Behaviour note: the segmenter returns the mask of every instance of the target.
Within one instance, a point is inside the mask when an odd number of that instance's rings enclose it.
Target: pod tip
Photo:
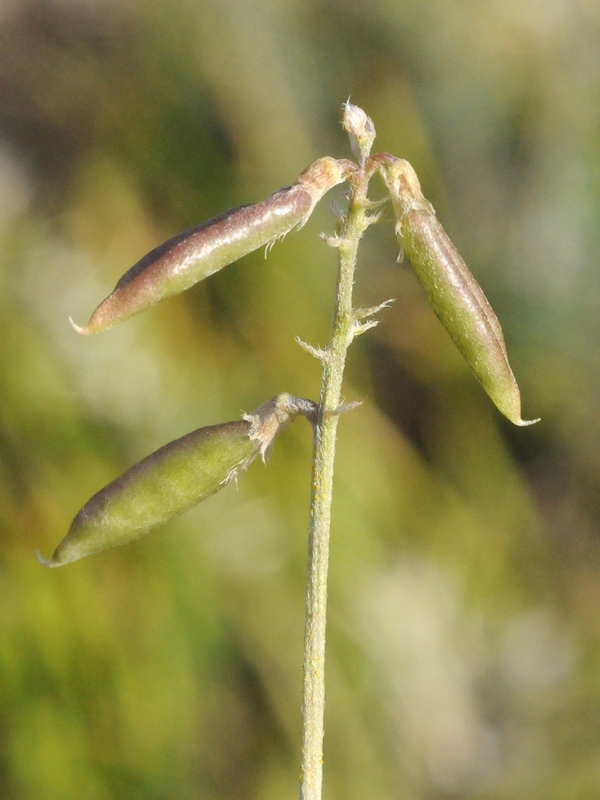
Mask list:
[[[537,419],[529,420],[520,420],[516,422],[517,425],[523,427],[532,425],[537,423],[542,419],[540,418],[535,418]]]
[[[36,556],[41,565],[48,568],[52,568],[57,566],[52,559],[44,559],[41,555],[37,549],[35,552]]]
[[[88,327],[81,327],[76,324],[71,316],[68,317],[69,321],[71,325],[76,332],[81,335],[89,335],[91,332]]]

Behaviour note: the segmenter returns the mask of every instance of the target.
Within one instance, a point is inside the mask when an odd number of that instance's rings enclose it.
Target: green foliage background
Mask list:
[[[365,402],[340,422],[331,569],[325,789],[328,800],[576,799],[600,793],[600,443],[597,261],[600,197],[600,6],[591,2],[396,0],[198,0],[148,2],[13,0],[0,9],[0,796],[9,800],[215,799],[274,800],[295,796],[298,786],[302,647],[311,436],[300,420],[278,442],[267,470],[256,463],[241,481],[139,543],[57,570],[42,570],[33,550],[49,555],[88,496],[152,450],[196,427],[237,418],[280,390],[317,399],[319,367],[295,342],[295,335],[317,346],[328,340],[336,256],[317,236],[334,228],[327,200],[301,232],[222,271],[191,291],[98,337],[76,337],[66,317],[82,324],[124,271],[157,243],[234,205],[261,200],[323,154],[346,158],[350,151],[339,122],[347,96],[370,113],[378,131],[377,148],[411,160],[440,218],[499,313],[524,400],[524,417],[543,417],[535,428],[514,429],[495,412],[435,318],[408,266],[398,266],[391,213],[365,239],[356,293],[361,306],[398,298],[377,329],[360,338],[351,352],[345,398]]]

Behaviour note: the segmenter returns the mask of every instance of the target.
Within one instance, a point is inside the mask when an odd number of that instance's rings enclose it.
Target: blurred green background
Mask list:
[[[4,800],[189,800],[279,800],[296,795],[298,788],[302,650],[311,435],[302,419],[280,438],[267,469],[257,462],[239,482],[140,542],[57,570],[42,570],[33,552],[51,553],[81,505],[97,490],[155,448],[195,428],[235,418],[282,390],[317,399],[320,370],[294,337],[322,346],[328,338],[336,270],[335,254],[318,236],[334,229],[329,196],[302,231],[227,268],[203,284],[96,338],[75,336],[67,315],[82,324],[126,269],[157,243],[232,206],[263,199],[322,155],[350,155],[339,120],[348,95],[371,116],[379,133],[375,148],[411,160],[441,220],[497,310],[523,397],[525,418],[543,417],[535,428],[515,429],[496,412],[438,323],[408,265],[398,265],[391,213],[365,237],[355,295],[360,306],[398,298],[377,327],[352,347],[344,397],[365,402],[341,420],[333,516],[325,753],[325,796],[330,800],[574,799],[600,797],[600,448],[597,254],[600,236],[600,5],[590,0],[488,0],[321,0],[139,0],[5,0],[0,9],[0,628],[0,797]],[[374,179],[372,197],[384,195]]]

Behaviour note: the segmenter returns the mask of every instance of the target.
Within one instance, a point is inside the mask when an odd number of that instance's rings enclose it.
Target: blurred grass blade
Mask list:
[[[315,162],[300,175],[294,185],[280,190],[264,201],[232,209],[188,231],[181,233],[154,249],[134,265],[118,282],[114,290],[96,309],[85,327],[78,326],[71,320],[76,332],[85,335],[104,331],[165,298],[184,291],[203,279],[245,255],[276,240],[307,221],[316,204],[328,190],[344,180],[344,162],[326,157]]]
[[[315,424],[317,406],[310,401],[281,394],[264,403],[254,412],[237,421],[202,428],[164,446],[144,459],[92,497],[75,517],[67,534],[49,560],[40,559],[46,566],[57,567],[97,552],[137,539],[152,529],[190,508],[228,483],[249,465],[259,454],[264,458],[275,437],[300,413]]]
[[[510,366],[500,323],[483,292],[439,222],[432,206],[423,196],[416,173],[407,161],[383,153],[374,156],[391,196],[397,220],[397,231],[400,244],[408,257],[428,297],[431,306],[490,397],[500,411],[516,425],[528,425],[539,420],[524,421],[521,417],[521,400],[518,386]]]

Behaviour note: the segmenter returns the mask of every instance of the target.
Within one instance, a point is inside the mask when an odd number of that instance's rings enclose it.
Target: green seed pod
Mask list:
[[[328,190],[344,180],[344,162],[326,157],[314,163],[301,174],[294,185],[278,191],[265,201],[232,209],[192,229],[177,235],[153,250],[136,263],[117,283],[112,293],[96,308],[86,327],[80,327],[71,321],[77,333],[86,335],[106,330],[167,297],[184,291],[203,279],[245,255],[282,237],[294,228],[304,225],[317,203]]]
[[[202,428],[164,446],[137,464],[92,497],[75,517],[66,536],[58,546],[50,560],[39,559],[46,566],[57,567],[89,555],[139,538],[152,529],[187,510],[228,483],[247,467],[260,454],[264,458],[276,436],[300,413],[316,424],[317,406],[310,401],[281,394],[262,404],[253,414],[247,415],[241,420]]]
[[[385,153],[375,157],[391,197],[397,219],[396,228],[400,244],[411,263],[427,295],[432,308],[496,406],[515,425],[528,425],[539,420],[526,421],[521,419],[521,402],[519,389],[509,363],[501,326],[485,295],[436,217],[433,207],[423,196],[416,173],[408,162]]]

